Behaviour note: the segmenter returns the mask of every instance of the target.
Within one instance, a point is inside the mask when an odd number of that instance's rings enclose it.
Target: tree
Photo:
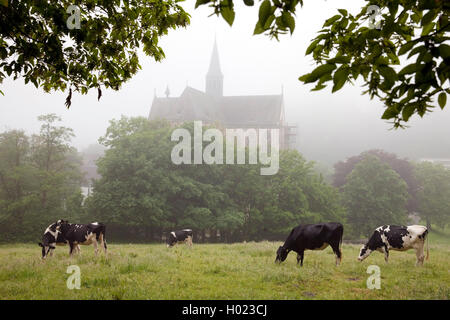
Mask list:
[[[420,185],[418,193],[418,211],[421,218],[425,219],[428,228],[431,229],[431,223],[434,223],[435,225],[444,226],[450,222],[450,171],[441,165],[427,162],[416,163],[415,170],[415,174]]]
[[[12,130],[0,134],[0,241],[17,241],[20,235],[19,230],[25,226],[31,208],[37,207],[38,202],[38,198],[35,193],[37,187],[38,175],[37,171],[31,166],[30,161],[31,152],[30,145],[30,140],[23,131],[16,130]]]
[[[165,56],[163,50],[158,44],[160,37],[168,33],[168,30],[186,26],[189,22],[189,16],[175,0],[163,1],[147,0],[131,1],[27,1],[9,0],[6,6],[0,4],[0,85],[6,76],[23,77],[26,83],[30,82],[48,92],[54,90],[69,91],[66,101],[67,108],[71,105],[72,90],[85,94],[91,89],[97,89],[99,100],[102,94],[101,87],[117,90],[140,69],[137,51],[141,45],[145,54],[159,61]],[[73,24],[79,18],[80,26]]]
[[[72,129],[55,125],[61,119],[53,114],[40,116],[38,119],[43,122],[40,133],[29,138],[23,131],[13,130],[0,134],[0,241],[36,241],[49,224],[61,218],[77,220],[82,215],[80,187],[82,178],[80,167],[80,158],[76,150],[69,143],[72,136]]]
[[[87,199],[88,211],[93,219],[108,223],[118,239],[127,240],[131,239],[150,241],[160,239],[163,234],[177,228],[193,228],[197,238],[205,242],[209,233],[209,241],[280,240],[295,226],[301,223],[316,222],[324,220],[342,221],[345,215],[337,189],[325,183],[313,170],[313,164],[308,162],[296,151],[281,151],[280,156],[280,169],[277,175],[265,176],[260,174],[261,165],[240,164],[202,165],[183,164],[177,165],[171,161],[171,152],[176,143],[170,141],[171,133],[178,128],[164,121],[149,121],[144,118],[124,118],[112,121],[105,136],[99,140],[108,147],[103,158],[98,161],[98,167],[101,178],[95,182],[93,195]],[[185,123],[179,126],[187,130],[193,135],[194,123]],[[209,143],[204,141],[204,148]]]
[[[405,206],[408,196],[406,184],[397,173],[375,156],[371,155],[367,155],[364,159],[357,164],[351,173],[347,178],[347,182],[343,187],[343,202],[347,209],[347,221],[351,228],[350,233],[356,236],[364,235],[369,236],[373,229],[381,225],[390,224],[400,224],[406,222],[406,213]]]
[[[324,89],[328,82],[332,82],[332,93],[340,90],[345,84],[354,82],[361,78],[367,89],[362,93],[369,95],[371,99],[377,96],[385,105],[386,109],[381,119],[392,120],[394,128],[402,127],[415,113],[422,117],[434,108],[432,104],[436,99],[441,109],[445,107],[450,88],[450,49],[448,33],[450,29],[450,2],[442,0],[398,0],[394,1],[374,0],[366,0],[366,4],[356,16],[343,9],[339,9],[337,14],[325,21],[322,29],[306,50],[306,55],[311,55],[318,66],[311,72],[298,78],[304,83],[316,83],[313,91]],[[260,3],[254,34],[264,33],[278,40],[278,35],[294,31],[295,26],[294,16],[298,5],[303,5],[303,0],[265,0]],[[220,15],[232,26],[235,15],[233,0],[197,0],[196,7],[208,4],[213,8],[215,14]],[[256,1],[250,0],[243,0],[247,6],[253,6]],[[374,21],[377,16],[382,21]]]
[[[407,159],[399,159],[395,154],[386,152],[382,150],[375,150],[366,151],[357,156],[350,157],[345,161],[340,161],[334,165],[335,171],[333,177],[333,185],[339,188],[345,185],[348,176],[359,162],[365,159],[369,155],[373,155],[379,158],[383,162],[389,165],[389,167],[395,171],[407,184],[409,196],[406,208],[409,212],[417,211],[417,199],[416,194],[419,187],[417,179],[414,173],[414,167]]]

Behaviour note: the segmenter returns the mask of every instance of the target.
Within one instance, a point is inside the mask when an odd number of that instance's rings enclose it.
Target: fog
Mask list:
[[[204,7],[194,10],[195,1],[189,1],[183,6],[191,15],[191,24],[185,29],[173,30],[159,42],[166,53],[166,59],[159,63],[144,55],[140,55],[142,70],[119,91],[103,90],[103,97],[98,102],[96,90],[84,96],[74,92],[71,109],[66,109],[64,104],[67,94],[60,92],[45,93],[31,84],[25,85],[23,79],[8,79],[0,86],[5,95],[0,97],[0,132],[10,129],[20,128],[29,133],[39,132],[37,116],[46,113],[55,113],[63,118],[63,125],[73,128],[76,135],[72,143],[81,150],[94,143],[104,134],[110,120],[122,116],[148,116],[154,95],[163,96],[168,85],[172,96],[179,96],[187,85],[203,91],[214,39],[217,39],[222,71],[224,75],[224,95],[280,94],[283,86],[287,122],[298,124],[298,149],[308,159],[330,164],[366,150],[376,148],[396,153],[400,156],[415,159],[426,157],[450,157],[449,124],[450,116],[448,110],[441,111],[437,106],[434,113],[422,119],[414,115],[407,130],[390,130],[393,126],[380,118],[383,111],[382,103],[362,95],[361,83],[345,87],[337,93],[331,95],[331,87],[317,92],[311,92],[312,85],[303,85],[297,78],[315,68],[312,59],[304,55],[306,49],[326,19],[336,14],[336,8],[345,8],[352,13],[358,12],[364,1],[351,1],[321,0],[305,2],[305,6],[297,12],[295,34],[282,36],[278,42],[263,35],[252,36],[258,13],[255,8],[245,7],[240,0],[236,4],[236,18],[232,28],[221,18],[209,17],[212,8]]]

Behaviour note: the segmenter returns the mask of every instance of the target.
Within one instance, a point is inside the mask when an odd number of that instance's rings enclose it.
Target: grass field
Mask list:
[[[384,263],[383,254],[376,252],[360,263],[356,260],[360,245],[343,245],[343,264],[336,268],[335,258],[330,247],[322,251],[306,251],[303,269],[296,265],[296,253],[291,253],[286,261],[280,265],[274,263],[276,250],[280,242],[255,242],[232,244],[196,244],[190,249],[184,245],[170,250],[163,244],[142,245],[138,244],[110,244],[107,260],[103,254],[95,257],[92,246],[82,246],[82,255],[69,259],[67,247],[58,247],[52,257],[43,262],[40,258],[41,249],[35,244],[0,245],[0,299],[242,299],[246,300],[259,299],[450,299],[450,247],[447,234],[430,235],[430,259],[421,267],[415,267],[415,254],[413,250],[405,252],[391,252],[389,264]],[[65,284],[70,275],[66,272],[69,265],[78,265],[81,271],[81,290],[69,290]],[[370,274],[366,273],[368,265],[378,265],[381,270],[381,289],[367,289],[366,282]]]

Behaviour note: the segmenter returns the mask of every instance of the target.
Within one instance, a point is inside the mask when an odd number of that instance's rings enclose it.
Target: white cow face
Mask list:
[[[359,256],[358,257],[358,261],[362,261],[366,258],[371,254],[372,250],[371,250],[366,246],[368,245],[363,245],[360,250]]]

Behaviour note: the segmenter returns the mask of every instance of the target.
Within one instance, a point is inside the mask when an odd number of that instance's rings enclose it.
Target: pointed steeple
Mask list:
[[[221,71],[218,51],[216,39],[215,39],[208,72],[206,76],[206,94],[217,97],[223,97],[223,75]]]
[[[171,96],[170,95],[170,90],[168,84],[165,91],[166,98],[167,97]]]

